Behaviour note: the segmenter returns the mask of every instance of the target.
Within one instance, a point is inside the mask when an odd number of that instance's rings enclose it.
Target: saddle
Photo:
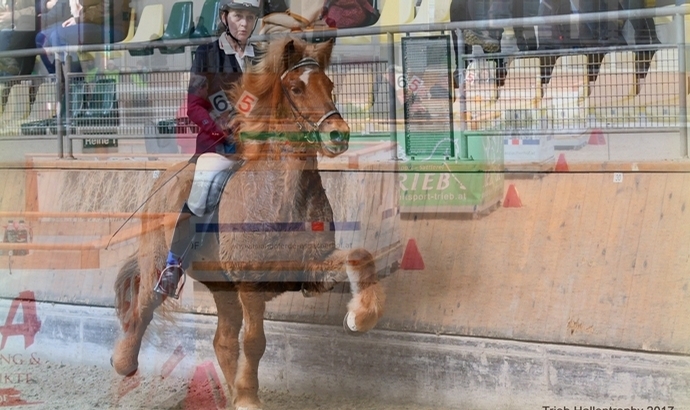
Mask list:
[[[215,211],[219,203],[223,191],[230,177],[243,165],[244,161],[232,161],[220,155],[214,154],[205,154],[198,159],[191,190],[186,204],[193,214],[200,217]]]

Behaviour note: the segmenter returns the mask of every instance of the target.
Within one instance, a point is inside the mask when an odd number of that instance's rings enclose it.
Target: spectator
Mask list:
[[[40,30],[35,39],[36,47],[39,48],[44,48],[46,42],[51,35],[53,31],[57,29],[63,22],[71,17],[71,13],[69,5],[69,0],[47,0],[43,5],[41,12],[38,16],[40,20]],[[53,61],[47,54],[43,53],[40,57],[45,67],[53,66]]]
[[[592,22],[584,22],[578,25],[580,46],[585,47],[599,47],[622,46],[627,44],[623,34],[624,21],[613,19],[606,19]],[[580,0],[580,8],[575,12],[584,13],[629,10],[644,8],[644,0]],[[652,18],[631,19],[630,22],[634,30],[634,45],[651,45],[660,43],[656,31],[655,24]],[[641,78],[645,76],[654,51],[637,51],[635,54],[637,77]],[[590,53],[588,59],[589,80],[595,82],[604,53]]]
[[[267,15],[273,13],[280,13],[288,11],[288,7],[285,0],[265,0],[263,6],[263,10],[262,15]]]
[[[105,4],[102,0],[69,0],[71,16],[54,29],[50,31],[50,35],[44,43],[44,47],[60,47],[74,45],[85,45],[110,43],[120,41],[125,37],[129,23],[129,19],[126,12],[129,2],[128,0],[113,0],[113,9],[106,13]],[[76,55],[73,55],[71,72],[81,72],[82,68]],[[55,65],[53,61],[45,66],[51,74],[55,72]],[[111,15],[112,27],[109,21],[106,25],[105,18],[107,14]]]
[[[657,34],[655,24],[653,18],[644,18],[642,19],[633,19],[629,20],[634,30],[634,41],[635,45],[651,45],[660,44]],[[638,78],[644,78],[646,74],[655,51],[653,50],[639,51],[635,53],[636,73]],[[620,0],[621,7],[625,10],[641,9],[645,7],[645,0]]]
[[[451,21],[487,21],[489,18],[489,12],[491,5],[491,0],[453,0],[451,4]],[[479,45],[487,53],[500,51],[500,41],[492,31],[488,30],[463,30],[464,43],[468,45]],[[455,20],[453,17],[453,11],[455,11],[457,17],[463,20]]]
[[[539,36],[538,40],[539,48],[543,50],[573,47],[577,45],[573,42],[570,30],[570,24],[558,24],[554,25],[542,25],[538,27]],[[538,5],[537,15],[544,17],[563,15],[569,15],[573,13],[570,0],[541,0]]]
[[[473,21],[482,20],[495,20],[536,16],[538,11],[539,4],[539,0],[480,0],[476,1],[468,1],[466,6],[468,10],[469,19]],[[503,28],[498,29],[482,30],[465,30],[463,33],[466,43],[470,45],[480,45],[486,53],[497,52],[501,49],[500,43],[502,38]],[[529,27],[515,26],[514,30],[517,46],[522,51],[532,49],[536,49],[536,41],[533,28]]]
[[[30,49],[34,47],[33,40],[36,30],[36,13],[35,0],[10,0],[0,1],[0,51],[5,51],[26,49]],[[0,75],[23,75],[30,74],[33,70],[33,65],[36,58],[30,57],[5,57],[0,59]],[[14,1],[10,5],[9,1]]]
[[[485,20],[489,9],[490,4],[489,0],[452,0],[450,8],[450,15],[451,21],[464,21]],[[500,51],[500,41],[497,37],[501,34],[489,34],[488,30],[483,31],[471,30],[463,30],[463,36],[465,40],[464,46],[464,50],[459,50],[462,54],[472,54],[472,45],[479,45],[485,53],[492,53]],[[469,59],[465,59],[461,67],[457,44],[458,39],[455,31],[452,31],[452,37],[455,45],[454,49],[456,61],[456,68],[453,75],[454,88],[458,88],[460,84],[460,76],[468,66],[470,61]],[[494,61],[496,68],[495,78],[497,87],[501,85],[505,77],[505,59],[501,58],[487,58],[487,61]]]

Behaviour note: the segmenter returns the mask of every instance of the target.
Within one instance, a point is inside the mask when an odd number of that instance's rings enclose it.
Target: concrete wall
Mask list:
[[[615,183],[610,172],[548,174],[532,179],[506,180],[516,187],[523,204],[522,208],[501,208],[477,220],[460,215],[403,215],[398,231],[403,245],[414,239],[426,266],[423,271],[401,271],[383,281],[388,293],[387,311],[379,328],[608,347],[688,354],[690,333],[690,278],[687,273],[690,256],[690,213],[686,210],[690,191],[690,180],[685,172],[624,172],[622,182]],[[39,171],[39,209],[43,211],[104,211],[131,212],[145,198],[154,170]],[[336,293],[309,300],[298,294],[285,294],[272,303],[268,313],[269,318],[327,324],[340,324],[349,294]],[[121,260],[137,246],[134,239],[99,252],[100,264],[92,266],[87,263],[76,267],[99,268],[106,282],[101,293],[91,297],[79,290],[80,297],[72,295],[79,287],[49,285],[43,297],[108,301],[111,279]],[[44,225],[43,238],[67,235],[74,241],[110,236],[122,223],[113,219],[104,226],[95,221],[72,222],[72,233],[55,221]],[[23,206],[21,171],[6,171],[3,204],[5,210]],[[61,280],[60,261],[74,266],[74,260],[53,254],[47,258],[15,258],[14,269],[44,266]],[[202,287],[196,287],[188,309],[214,312],[214,305]],[[117,193],[134,180],[139,188],[124,197]],[[22,286],[5,286],[2,295],[8,297]],[[49,255],[49,251],[37,251],[37,255]]]
[[[325,365],[310,345],[328,344],[328,356],[344,349],[341,359],[352,364],[352,357],[368,365],[351,368],[356,377],[340,384],[343,390],[373,388],[365,382],[375,369],[405,362],[406,372],[388,371],[376,373],[382,382],[389,382],[422,401],[462,407],[477,397],[505,397],[532,389],[549,400],[567,397],[574,390],[578,398],[639,398],[642,391],[659,391],[646,397],[679,399],[689,386],[687,357],[690,337],[689,215],[690,179],[685,162],[645,164],[612,164],[572,165],[567,173],[506,174],[505,191],[511,183],[517,190],[523,207],[497,209],[485,216],[442,214],[404,214],[397,229],[404,245],[414,239],[426,267],[422,270],[401,270],[382,280],[388,295],[386,311],[372,339],[337,342],[336,330],[326,330],[326,339],[316,334],[331,327],[278,328],[270,337],[281,339],[281,331],[290,333],[289,342],[277,341],[265,364],[267,372],[304,371],[281,360],[287,349],[315,374],[337,378],[338,360]],[[112,306],[112,284],[120,262],[138,246],[135,237],[94,255],[71,251],[35,251],[27,257],[10,258],[0,256],[0,297],[8,300],[31,288],[37,299],[81,305]],[[39,211],[133,211],[145,196],[156,172],[166,162],[140,162],[137,169],[111,169],[103,163],[59,162],[78,169],[64,170],[45,165],[36,178]],[[269,304],[268,319],[297,323],[340,326],[350,296],[340,290],[309,300],[298,294],[285,294]],[[51,219],[35,225],[40,240],[82,241],[109,237],[121,224],[121,220],[74,220],[61,223]],[[25,195],[33,170],[2,170],[0,211],[19,210],[36,205]],[[212,313],[216,310],[203,287],[191,285],[183,295],[182,311]],[[440,398],[424,393],[430,388],[453,393]],[[486,357],[487,346],[494,343],[497,350]],[[640,387],[647,381],[655,388]],[[670,368],[664,363],[678,359]],[[381,389],[383,397],[393,390]]]

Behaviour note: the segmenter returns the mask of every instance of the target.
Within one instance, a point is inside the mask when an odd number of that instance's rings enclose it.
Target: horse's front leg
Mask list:
[[[209,283],[207,285],[212,293],[217,308],[218,322],[213,344],[217,360],[227,382],[231,397],[236,397],[235,381],[237,373],[239,354],[239,335],[242,324],[243,315],[238,293],[233,284],[227,284]]]
[[[378,280],[375,263],[372,254],[361,248],[350,251],[335,250],[322,262],[314,264],[308,268],[308,272],[315,281],[304,284],[303,293],[307,296],[331,290],[337,283],[349,280],[352,298],[348,304],[348,312],[344,319],[344,329],[356,334],[368,331],[374,327],[382,315],[385,302],[385,294]]]
[[[259,385],[258,374],[259,363],[265,351],[266,345],[266,339],[264,331],[264,316],[266,301],[266,296],[263,292],[257,291],[250,285],[240,286],[240,298],[244,319],[243,354],[245,359],[241,364],[235,384],[237,394],[234,400],[236,410],[254,410],[262,408],[258,396]]]

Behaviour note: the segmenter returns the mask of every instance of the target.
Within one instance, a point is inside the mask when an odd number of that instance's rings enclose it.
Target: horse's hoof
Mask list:
[[[363,333],[356,330],[355,320],[354,315],[349,312],[345,315],[343,322],[343,327],[346,332],[350,335],[355,336],[361,336]]]
[[[134,375],[138,370],[138,364],[134,364],[133,368],[121,370],[116,368],[115,367],[113,358],[111,355],[110,360],[111,367],[115,368],[117,373],[125,377],[130,377]]]

